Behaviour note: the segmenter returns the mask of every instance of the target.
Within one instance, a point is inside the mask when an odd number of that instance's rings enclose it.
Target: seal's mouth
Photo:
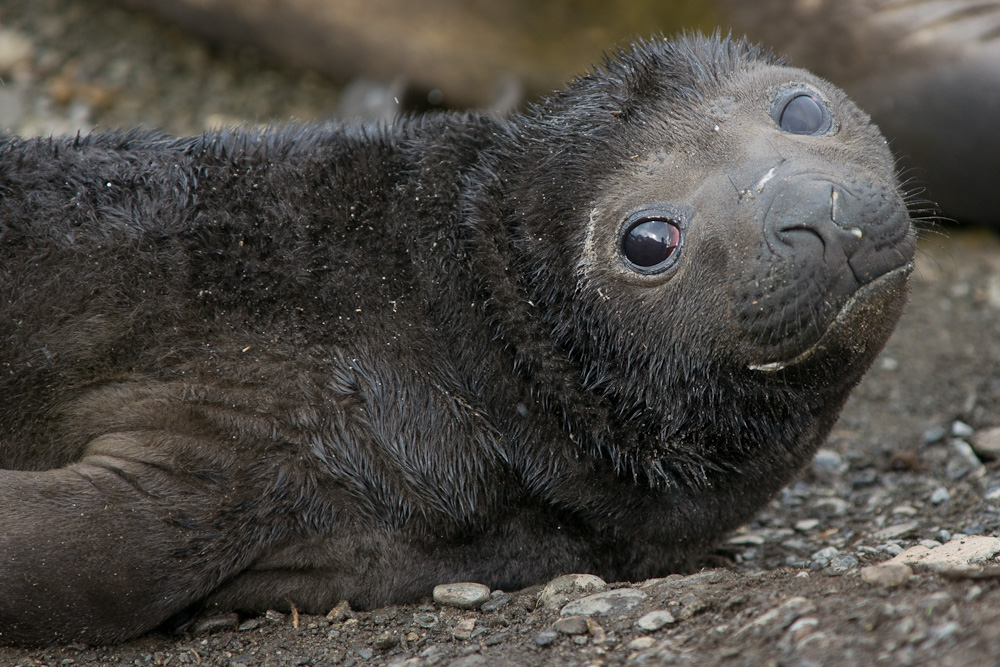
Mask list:
[[[750,370],[768,373],[779,371],[799,365],[820,353],[832,348],[865,348],[872,339],[871,331],[866,330],[874,324],[881,323],[884,318],[879,317],[884,305],[903,296],[907,279],[913,268],[913,262],[893,270],[862,286],[848,299],[817,341],[791,359],[747,364]]]

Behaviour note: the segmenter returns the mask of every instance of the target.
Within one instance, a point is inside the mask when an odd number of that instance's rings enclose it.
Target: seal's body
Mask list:
[[[0,630],[4,642],[115,641],[141,633],[178,615],[214,609],[262,610],[294,603],[300,611],[323,612],[343,598],[360,607],[417,599],[438,583],[468,579],[509,590],[571,571],[635,580],[681,569],[723,533],[745,521],[807,462],[895,325],[904,301],[914,239],[889,154],[875,127],[836,88],[737,42],[693,38],[640,45],[520,117],[442,115],[411,119],[386,127],[307,126],[264,132],[221,132],[185,140],[138,132],[5,142],[0,153],[0,582]]]

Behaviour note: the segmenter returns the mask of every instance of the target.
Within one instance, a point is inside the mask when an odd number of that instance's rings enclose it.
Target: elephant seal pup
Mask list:
[[[636,580],[684,569],[722,534],[746,521],[808,461],[894,327],[904,303],[915,240],[889,153],[876,128],[839,90],[801,70],[786,68],[744,42],[689,37],[638,45],[521,116],[439,115],[404,120],[390,126],[302,126],[264,132],[230,131],[183,139],[141,132],[5,141],[0,152],[0,625],[4,643],[114,642],[192,614],[289,606],[322,613],[343,598],[360,608],[419,599],[440,582],[471,580],[510,590],[573,571]]]

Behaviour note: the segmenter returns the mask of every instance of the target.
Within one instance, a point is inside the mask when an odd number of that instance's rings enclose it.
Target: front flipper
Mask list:
[[[0,643],[41,644],[60,642],[110,643],[141,634],[205,595],[256,555],[254,545],[259,545],[258,526],[247,520],[252,494],[241,488],[230,472],[195,452],[213,451],[214,442],[155,432],[109,434],[92,442],[84,459],[63,468],[44,471],[0,471]]]

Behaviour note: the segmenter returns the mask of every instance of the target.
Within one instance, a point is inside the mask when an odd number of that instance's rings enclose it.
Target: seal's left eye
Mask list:
[[[631,227],[624,236],[622,250],[625,257],[629,262],[640,269],[648,271],[654,271],[666,262],[674,253],[680,245],[681,234],[677,225],[671,221],[659,219],[648,219],[640,222]]]
[[[827,133],[830,129],[832,122],[829,110],[824,102],[814,95],[803,91],[785,97],[776,110],[776,122],[782,130],[793,134],[808,135],[818,135]]]

